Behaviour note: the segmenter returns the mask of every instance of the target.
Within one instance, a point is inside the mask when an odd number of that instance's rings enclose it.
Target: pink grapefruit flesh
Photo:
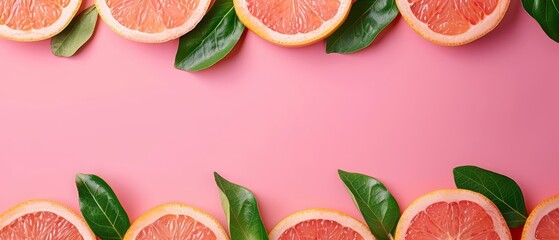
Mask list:
[[[266,1],[258,0],[247,0],[247,6],[251,14],[262,21],[266,26],[275,31],[284,34],[288,34],[307,33],[317,29],[325,22],[333,18],[336,14],[340,5],[340,0],[322,0],[318,1],[308,0],[293,1],[277,0],[270,0]]]
[[[297,239],[304,240],[325,239],[348,240],[363,240],[363,237],[357,232],[351,228],[345,227],[336,221],[320,219],[312,219],[314,220],[309,220],[299,223],[292,227],[284,231],[278,240],[290,240]]]
[[[541,219],[536,229],[535,235],[536,239],[543,240],[555,240],[559,239],[559,209],[555,209]]]
[[[130,29],[148,33],[156,33],[163,32],[164,30],[178,27],[185,23],[199,3],[199,1],[169,0],[151,0],[147,1],[129,0],[107,0],[108,7],[112,9],[112,14],[117,21],[124,26]]]
[[[493,230],[493,222],[491,218],[480,205],[470,201],[461,201],[457,202],[440,202],[432,204],[426,209],[415,216],[406,233],[405,240],[445,239],[476,240],[498,240],[500,236]]]
[[[208,240],[216,240],[216,236],[211,229],[202,224],[191,217],[183,215],[167,215],[160,218],[153,223],[147,226],[140,232],[135,240],[169,239],[185,239]]]
[[[0,239],[30,239],[53,240],[61,240],[65,239],[80,240],[84,239],[76,227],[67,220],[53,213],[52,212],[40,212],[30,213],[20,217],[1,229],[0,230]]]
[[[408,0],[412,11],[415,17],[420,21],[428,25],[429,28],[435,32],[445,35],[454,35],[461,34],[469,30],[472,26],[477,24],[487,16],[494,12],[499,0],[460,0],[456,1],[452,0]]]

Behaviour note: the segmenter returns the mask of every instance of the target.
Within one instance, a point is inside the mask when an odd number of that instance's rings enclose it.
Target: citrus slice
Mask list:
[[[169,41],[178,38],[193,29],[200,21],[210,6],[211,0],[95,0],[96,5],[100,15],[104,22],[115,32],[128,39],[140,42],[153,43],[157,43]]]
[[[0,239],[5,240],[20,240],[18,239],[33,240],[95,240],[96,238],[87,225],[82,217],[72,210],[61,204],[46,200],[34,200],[19,204],[1,215],[0,216]]]
[[[469,190],[453,189],[443,189],[426,194],[414,201],[403,213],[396,229],[395,240],[427,240],[446,239],[469,240],[511,240],[511,234],[504,219],[496,206],[491,201],[481,194]]]
[[[343,22],[349,13],[352,0],[238,0],[234,0],[235,9],[238,16],[242,23],[259,36],[273,43],[284,46],[303,46],[317,42],[325,38],[335,31]]]
[[[544,201],[537,206],[532,212],[529,216],[526,222],[522,235],[522,240],[555,240],[559,239],[559,194]]]
[[[396,3],[403,17],[412,28],[423,37],[430,41],[441,45],[452,46],[462,45],[473,41],[483,36],[495,28],[500,22],[504,16],[508,8],[510,0],[404,0],[396,0]]]
[[[270,240],[305,240],[324,239],[347,240],[373,240],[375,239],[368,229],[363,223],[344,213],[332,210],[324,209],[309,209],[292,214],[280,222],[270,233]]]
[[[125,235],[124,240],[147,240],[158,239],[162,240],[175,239],[206,240],[228,240],[228,236],[223,228],[217,221],[217,220],[205,212],[187,205],[173,203],[171,204],[165,204],[154,208],[143,215],[135,221]]]
[[[0,37],[16,41],[21,41],[25,42],[36,41],[47,39],[61,32],[70,22],[78,10],[81,4],[81,0],[0,0]]]

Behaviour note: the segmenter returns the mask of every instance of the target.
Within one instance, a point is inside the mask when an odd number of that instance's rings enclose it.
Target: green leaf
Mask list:
[[[180,38],[179,46],[175,60],[175,68],[187,71],[199,71],[211,67],[229,54],[240,39],[245,29],[245,27],[236,16],[232,0],[216,0],[212,7],[197,26],[190,32]]]
[[[76,183],[79,195],[80,209],[86,221],[95,234],[102,240],[121,240],[130,226],[130,221],[127,214],[120,203],[112,189],[104,180],[97,176],[94,175],[76,174]]]
[[[526,206],[522,192],[520,188],[514,180],[506,176],[477,167],[473,166],[460,166],[453,170],[455,183],[458,188],[471,190],[482,194],[494,202],[501,212],[509,227],[513,228],[522,226],[525,223],[527,216]]]
[[[398,10],[394,0],[357,0],[352,6],[348,17],[342,25],[327,39],[326,52],[329,53],[353,53],[368,47],[374,40],[380,32],[394,20],[398,14]]]
[[[381,240],[392,240],[398,222],[400,218],[400,209],[398,203],[382,183],[374,178],[362,174],[346,172],[341,170],[338,170],[339,175],[349,192],[354,202],[362,214],[366,222],[376,239]]]
[[[60,33],[51,39],[51,50],[54,55],[62,57],[71,57],[90,39],[93,34],[97,22],[98,14],[94,5],[85,10],[72,20],[68,26]]]
[[[214,173],[216,183],[220,190],[222,205],[226,215],[230,233],[231,240],[268,240],[267,232],[260,216],[256,199],[251,191],[243,187],[230,182],[223,178],[218,173]]]
[[[557,42],[559,42],[559,0],[522,0],[523,7],[539,24],[546,34],[552,39]]]

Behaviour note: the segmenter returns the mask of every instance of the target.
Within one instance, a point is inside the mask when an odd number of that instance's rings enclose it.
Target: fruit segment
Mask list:
[[[352,0],[243,0],[233,0],[236,13],[243,24],[257,35],[273,43],[284,46],[303,46],[311,44],[321,40],[327,37],[332,33],[341,25],[348,15],[352,4]]]
[[[54,240],[65,239],[80,240],[84,239],[75,226],[65,219],[51,212],[42,211],[33,213],[26,214],[18,218],[6,226],[0,229],[0,239],[6,240],[11,239],[31,239]]]
[[[442,189],[423,195],[412,203],[404,212],[401,217],[396,230],[395,240],[435,240],[445,239],[468,240],[510,240],[512,239],[508,226],[500,212],[493,202],[481,194],[469,190],[457,189]]]
[[[409,0],[411,10],[417,19],[424,23],[428,24],[429,28],[435,32],[446,35],[456,35],[461,34],[470,29],[472,25],[476,25],[488,15],[494,12],[495,9],[499,0],[415,0]]]
[[[151,210],[144,214],[134,222],[124,236],[124,240],[151,240],[156,239],[165,240],[169,239],[214,240],[230,240],[221,225],[214,218],[203,211],[187,205],[181,204],[171,203],[159,206]]]
[[[367,227],[359,221],[343,213],[337,211],[325,209],[309,209],[292,214],[280,222],[270,233],[270,240],[315,240],[322,239],[349,240],[373,240],[375,239]]]
[[[11,209],[0,215],[0,239],[5,240],[94,240],[96,239],[83,218],[76,213],[65,206],[58,203],[46,200],[34,200],[19,204]]]
[[[559,194],[544,201],[537,206],[531,213],[527,219],[523,231],[522,236],[522,240],[555,240],[559,239]]]
[[[408,240],[431,239],[454,239],[467,240],[472,239],[499,240],[498,234],[494,231],[493,222],[491,218],[482,207],[475,203],[470,201],[460,201],[458,202],[441,202],[432,204],[426,209],[415,216],[407,231],[405,239]]]
[[[268,27],[273,30],[283,34],[288,34],[307,33],[317,29],[325,22],[333,18],[336,14],[340,5],[340,0],[295,0],[291,1],[279,0],[270,0],[266,1],[256,0],[247,0],[247,6],[251,14],[262,21]]]

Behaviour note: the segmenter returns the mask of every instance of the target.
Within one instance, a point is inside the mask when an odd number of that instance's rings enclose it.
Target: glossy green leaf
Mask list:
[[[522,0],[523,7],[539,24],[547,35],[552,39],[557,42],[559,42],[559,0]]]
[[[54,55],[64,57],[70,57],[74,55],[92,36],[94,32],[97,21],[98,15],[94,5],[85,10],[72,20],[68,26],[60,33],[51,39],[51,50]]]
[[[226,215],[230,233],[231,240],[267,240],[268,238],[267,232],[260,216],[257,201],[252,192],[246,188],[232,183],[221,177],[218,173],[214,173],[216,183],[220,190],[221,201]]]
[[[520,188],[514,180],[506,176],[474,166],[462,166],[454,169],[454,180],[457,187],[462,189],[466,189],[478,192],[482,194],[494,202],[501,212],[509,227],[513,228],[522,226],[525,223],[527,216],[526,206],[522,192]]]
[[[232,0],[216,0],[212,7],[197,26],[190,32],[180,38],[179,46],[175,60],[175,68],[187,71],[197,71],[209,68],[221,60],[232,51],[234,47],[239,41],[245,29],[244,25],[239,20],[235,12]]]
[[[395,19],[398,14],[398,10],[394,0],[357,0],[352,6],[348,17],[342,25],[327,40],[326,53],[352,53],[363,49],[367,47],[372,43],[379,33]]]
[[[339,175],[349,192],[354,202],[362,214],[366,222],[376,239],[381,240],[392,240],[393,238],[395,229],[400,218],[400,209],[396,200],[381,182],[374,178],[362,174],[346,172],[341,170],[338,170]]]
[[[88,224],[95,234],[102,240],[121,240],[130,226],[130,221],[127,214],[109,185],[104,180],[94,175],[76,174],[76,183],[79,195],[80,210]]]

